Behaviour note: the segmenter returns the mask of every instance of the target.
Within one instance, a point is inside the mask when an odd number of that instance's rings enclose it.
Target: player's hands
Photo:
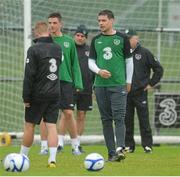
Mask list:
[[[29,108],[30,107],[30,103],[24,103],[25,107]]]
[[[148,91],[147,90],[152,88],[153,87],[148,84],[144,89],[144,91]]]
[[[127,83],[126,87],[128,94],[131,90],[131,84],[129,83]]]
[[[102,69],[100,70],[99,70],[98,74],[103,78],[107,78],[111,77],[111,74],[108,70]]]

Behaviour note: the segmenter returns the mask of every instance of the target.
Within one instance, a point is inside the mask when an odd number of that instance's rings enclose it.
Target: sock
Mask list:
[[[63,135],[58,135],[58,146],[62,146],[63,148],[64,144],[64,140],[65,136]]]
[[[48,163],[52,162],[56,162],[56,159],[57,147],[49,147],[49,156]]]
[[[81,136],[79,135],[77,136],[78,142],[79,146],[80,144]]]
[[[71,139],[72,143],[71,141],[72,147],[73,149],[77,149],[79,145],[78,138],[75,138]]]
[[[48,149],[48,144],[47,140],[42,140],[41,143],[41,151],[47,149]]]
[[[27,147],[23,145],[21,145],[20,154],[24,154],[24,155],[28,156],[30,148],[31,147]]]

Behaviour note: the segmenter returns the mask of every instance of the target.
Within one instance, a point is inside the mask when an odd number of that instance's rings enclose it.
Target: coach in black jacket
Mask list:
[[[38,22],[35,27],[34,31],[36,39],[34,40],[35,44],[28,49],[25,68],[25,72],[23,86],[23,99],[25,106],[25,123],[24,134],[22,143],[20,153],[28,155],[29,149],[33,142],[34,130],[35,125],[40,123],[42,118],[46,125],[48,132],[49,158],[48,161],[48,167],[56,167],[56,162],[57,140],[57,131],[56,124],[58,116],[59,110],[60,83],[59,82],[59,66],[61,62],[61,58],[62,54],[61,49],[58,44],[53,43],[52,37],[49,37],[48,26],[45,22]]]
[[[140,45],[138,36],[134,30],[127,30],[126,33],[129,37],[130,42],[133,53],[134,71],[132,81],[132,86],[131,90],[128,94],[127,101],[127,106],[125,122],[126,124],[126,136],[125,140],[126,144],[126,149],[130,152],[134,152],[135,148],[134,133],[134,115],[135,109],[136,109],[139,121],[140,130],[141,138],[142,145],[146,153],[151,153],[152,151],[152,146],[153,142],[152,137],[152,133],[149,121],[148,98],[148,89],[152,88],[153,86],[159,82],[163,74],[163,69],[159,62],[148,49],[145,48]],[[152,77],[151,76],[151,72],[153,72]]]

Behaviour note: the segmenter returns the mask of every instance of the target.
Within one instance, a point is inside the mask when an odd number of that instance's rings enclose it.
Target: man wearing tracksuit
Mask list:
[[[153,86],[159,82],[162,77],[163,73],[163,69],[159,62],[148,49],[145,48],[140,45],[138,36],[134,30],[127,30],[126,33],[129,37],[130,42],[133,53],[134,71],[132,81],[132,86],[131,90],[128,94],[127,99],[127,104],[125,121],[126,127],[126,139],[125,137],[126,150],[130,152],[134,152],[135,148],[134,133],[134,115],[135,109],[136,109],[139,121],[140,130],[141,138],[141,143],[145,153],[151,153],[152,151],[152,146],[153,142],[152,137],[152,133],[149,121],[148,98],[148,89],[152,88]],[[152,73],[152,78],[151,75],[151,71]]]
[[[52,39],[49,35],[48,26],[46,22],[41,21],[37,22],[34,28],[34,34],[36,38],[34,41],[36,43],[28,49],[25,67],[25,71],[23,83],[23,99],[25,107],[25,116],[24,133],[20,153],[28,156],[30,148],[32,145],[34,138],[34,132],[36,124],[40,124],[42,117],[46,127],[48,131],[48,142],[49,150],[48,167],[52,168],[56,167],[56,157],[58,137],[56,123],[58,118],[59,108],[60,89],[59,74],[59,66],[62,60],[62,51],[59,45],[55,44]]]

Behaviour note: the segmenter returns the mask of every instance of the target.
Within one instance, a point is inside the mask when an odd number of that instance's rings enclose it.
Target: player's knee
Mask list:
[[[64,112],[65,119],[71,119],[73,117],[73,113],[72,110],[69,110]]]

